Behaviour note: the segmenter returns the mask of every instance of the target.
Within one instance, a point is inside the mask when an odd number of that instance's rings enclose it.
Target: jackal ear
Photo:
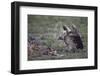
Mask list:
[[[77,25],[72,24],[72,26],[71,26],[73,31],[76,32],[78,32],[78,30],[76,26]]]
[[[66,25],[64,25],[63,28],[66,32],[70,32],[72,30]]]
[[[63,30],[65,30],[66,32],[67,29],[65,25],[63,26]]]
[[[73,31],[78,34],[79,34],[80,37],[82,37],[82,36],[79,29],[75,26],[77,25],[72,24],[72,31]]]

